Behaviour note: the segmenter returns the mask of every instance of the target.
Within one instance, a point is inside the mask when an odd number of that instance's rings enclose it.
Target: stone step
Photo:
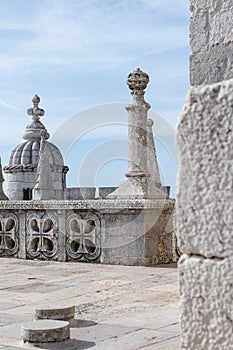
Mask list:
[[[72,306],[58,307],[54,305],[44,305],[46,306],[35,307],[34,310],[34,317],[37,319],[43,319],[62,320],[70,320],[74,319],[75,313],[75,307],[73,304]]]
[[[30,322],[24,323],[22,326],[22,337],[24,342],[36,343],[59,342],[70,339],[70,329],[69,322],[64,321],[52,320],[38,320]]]

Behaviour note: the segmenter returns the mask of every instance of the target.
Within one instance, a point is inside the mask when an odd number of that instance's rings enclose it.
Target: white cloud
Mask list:
[[[19,111],[22,111],[17,107],[4,101],[0,100],[0,106],[1,104],[4,108],[5,107]]]

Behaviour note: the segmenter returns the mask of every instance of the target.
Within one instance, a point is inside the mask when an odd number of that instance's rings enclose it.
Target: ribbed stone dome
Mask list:
[[[40,142],[42,141],[36,140],[30,140],[17,146],[12,152],[10,157],[9,164],[4,170],[9,170],[6,168],[20,168],[21,165],[23,168],[32,167],[36,167],[38,164],[39,158]],[[50,163],[52,166],[57,167],[64,166],[63,158],[58,148],[53,144],[47,141],[46,140],[46,145]]]

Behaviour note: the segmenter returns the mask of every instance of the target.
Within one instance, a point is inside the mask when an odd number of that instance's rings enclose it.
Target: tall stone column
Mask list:
[[[107,196],[109,198],[148,198],[148,188],[147,179],[148,175],[147,168],[147,114],[150,106],[144,99],[145,90],[149,81],[149,76],[138,68],[128,75],[127,84],[131,90],[132,98],[132,102],[125,107],[128,112],[128,169],[125,180],[116,191]]]

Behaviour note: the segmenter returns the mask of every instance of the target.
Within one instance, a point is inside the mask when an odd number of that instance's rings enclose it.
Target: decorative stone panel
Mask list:
[[[67,260],[88,261],[96,261],[99,259],[101,252],[101,224],[99,219],[97,215],[91,213],[81,214],[72,213],[72,214],[68,216],[66,223],[67,238],[66,242]]]
[[[3,257],[3,256],[8,257],[12,256],[16,257],[19,249],[19,240],[18,219],[16,215],[12,213],[7,213],[5,214],[1,213],[0,216],[0,256]]]
[[[30,259],[35,259],[48,260],[52,259],[55,260],[57,259],[58,245],[58,221],[56,215],[51,213],[30,213],[27,218],[27,257]]]

